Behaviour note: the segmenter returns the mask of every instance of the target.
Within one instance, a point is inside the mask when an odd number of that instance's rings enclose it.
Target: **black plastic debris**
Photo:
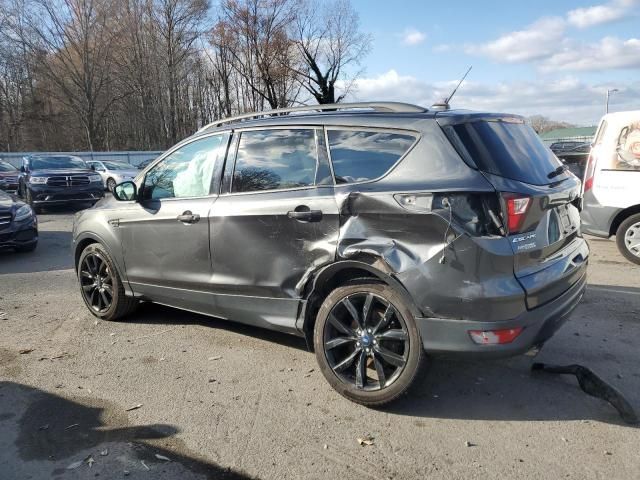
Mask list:
[[[638,424],[640,421],[636,413],[631,405],[617,389],[607,383],[586,367],[579,365],[572,365],[562,366],[540,363],[535,363],[531,366],[532,371],[542,371],[550,373],[563,374],[571,374],[575,375],[582,390],[586,393],[590,395],[604,400],[611,404],[619,413],[624,422],[628,424]]]

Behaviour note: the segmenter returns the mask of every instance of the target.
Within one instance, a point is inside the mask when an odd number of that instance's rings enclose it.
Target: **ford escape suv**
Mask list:
[[[559,162],[521,118],[511,115],[453,111],[434,111],[395,102],[303,107],[244,115],[209,125],[163,154],[132,181],[116,185],[113,197],[74,217],[73,250],[82,298],[93,315],[109,321],[130,314],[141,299],[305,337],[329,383],[346,398],[367,405],[382,405],[403,394],[416,377],[428,353],[457,353],[483,357],[516,355],[542,345],[559,328],[579,302],[585,289],[588,248],[580,232],[579,203],[580,181]]]

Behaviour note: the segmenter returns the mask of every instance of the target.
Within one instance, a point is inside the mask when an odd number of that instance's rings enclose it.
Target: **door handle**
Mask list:
[[[177,220],[183,223],[194,224],[192,223],[197,223],[200,219],[200,215],[198,214],[194,214],[190,211],[188,210],[177,216]]]
[[[318,222],[322,220],[323,216],[323,212],[320,210],[308,210],[310,209],[303,210],[302,208],[287,212],[287,216],[292,219],[302,222]]]

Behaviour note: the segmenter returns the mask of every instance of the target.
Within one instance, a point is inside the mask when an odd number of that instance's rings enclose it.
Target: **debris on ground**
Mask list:
[[[374,445],[374,438],[370,436],[364,436],[366,437],[358,438],[357,437],[357,442],[358,442],[360,446],[369,446]]]
[[[109,453],[108,449],[106,449],[101,451],[100,450],[100,455],[103,456],[107,456]]]
[[[81,466],[84,462],[84,460],[80,460],[82,461],[77,461],[72,463],[65,468],[68,470],[70,470],[75,469]]]
[[[465,443],[466,447],[473,447],[477,446],[477,445],[469,441],[466,441]]]
[[[541,363],[534,363],[531,368],[532,371],[542,371],[550,373],[565,374],[571,374],[575,375],[582,390],[586,393],[597,398],[603,399],[612,405],[619,413],[624,422],[631,424],[639,424],[640,420],[631,405],[617,389],[607,383],[586,367],[579,365],[560,366]]]
[[[168,462],[172,461],[167,457],[163,455],[159,454],[155,454],[155,457],[160,460]]]
[[[27,354],[28,354],[34,351],[34,349],[30,348],[26,348],[28,349],[20,349],[18,353],[22,355]]]
[[[142,404],[137,404],[137,405],[130,407],[124,410],[127,411],[131,411],[136,410],[142,407],[144,405]]]
[[[38,359],[39,361],[48,360],[53,360],[63,358],[69,355],[67,352],[65,352],[49,357],[41,357]]]
[[[213,361],[222,359],[222,356],[212,356],[214,357],[209,357],[208,359],[209,361]]]
[[[148,471],[150,470],[150,469],[142,459],[141,462],[141,463],[144,468]]]
[[[80,424],[76,423],[75,424],[67,425],[69,426],[65,427],[65,430],[67,430],[80,426]]]

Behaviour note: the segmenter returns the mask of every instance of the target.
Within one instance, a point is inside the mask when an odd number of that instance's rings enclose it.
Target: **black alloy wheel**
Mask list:
[[[114,297],[113,277],[108,264],[102,255],[98,252],[92,252],[84,257],[80,266],[79,275],[80,283],[86,304],[97,313],[104,313],[108,311],[112,304]]]
[[[340,287],[329,294],[319,311],[314,332],[314,344],[319,365],[328,381],[339,393],[353,401],[371,406],[379,406],[394,400],[408,389],[416,376],[423,362],[424,354],[420,335],[411,312],[404,304],[403,300],[390,286],[382,284],[362,284]]]
[[[76,268],[82,297],[89,310],[94,316],[106,320],[115,320],[127,315],[135,310],[139,302],[136,298],[126,295],[123,283],[112,259],[104,246],[98,243],[93,243],[84,248],[79,257]]]

